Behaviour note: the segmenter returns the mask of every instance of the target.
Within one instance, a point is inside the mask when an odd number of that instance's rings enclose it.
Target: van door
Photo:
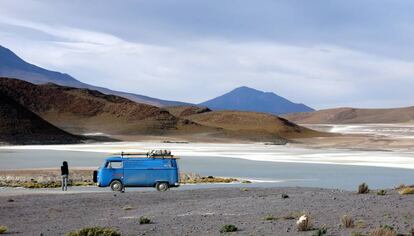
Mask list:
[[[121,161],[108,161],[106,168],[107,172],[108,170],[108,175],[111,176],[111,181],[114,180],[120,180],[123,184],[124,180],[124,175],[123,162]]]

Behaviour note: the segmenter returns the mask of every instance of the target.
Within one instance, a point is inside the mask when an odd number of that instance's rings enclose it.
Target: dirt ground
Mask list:
[[[0,196],[0,225],[7,226],[11,235],[60,235],[89,226],[102,226],[115,228],[124,235],[220,235],[219,229],[225,224],[234,224],[239,230],[233,235],[311,235],[315,232],[297,232],[296,221],[303,212],[309,213],[312,219],[314,228],[327,227],[327,235],[348,235],[352,232],[367,233],[376,228],[386,225],[393,227],[398,233],[407,234],[414,226],[414,195],[400,195],[392,189],[384,196],[379,196],[373,191],[368,194],[359,194],[337,190],[309,188],[221,188],[214,189],[180,190],[176,189],[163,193],[151,191],[118,193],[111,192],[99,193],[25,194],[10,196]],[[347,229],[341,226],[340,219],[344,215],[350,215],[355,221],[355,228]],[[152,224],[140,225],[138,219],[142,216],[150,217]],[[274,220],[266,220],[265,216],[273,216]],[[287,194],[289,198],[282,198],[281,194]]]

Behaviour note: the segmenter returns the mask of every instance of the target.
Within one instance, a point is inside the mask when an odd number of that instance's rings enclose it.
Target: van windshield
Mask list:
[[[120,161],[108,161],[106,164],[106,168],[118,169],[123,167],[122,162]]]

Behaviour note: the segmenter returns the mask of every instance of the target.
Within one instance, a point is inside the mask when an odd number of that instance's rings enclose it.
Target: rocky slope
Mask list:
[[[82,89],[61,86],[53,84],[36,85],[20,80],[4,78],[0,78],[0,91],[10,97],[17,101],[22,105],[56,126],[75,133],[80,133],[99,132],[117,135],[160,134],[171,132],[178,132],[182,129],[186,130],[191,129],[197,130],[200,126],[191,122],[177,118],[167,111],[154,106],[134,102],[124,98],[112,95],[106,95],[94,90]]]
[[[73,135],[58,128],[52,125],[18,103],[9,97],[0,92],[0,143],[19,144],[49,144],[72,143],[79,143],[83,139],[82,137]]]
[[[269,140],[280,138],[286,139],[314,137],[328,135],[295,124],[283,118],[273,115],[265,113],[234,111],[212,111],[206,108],[190,106],[191,107],[180,107],[168,108],[171,113],[205,126],[221,128],[227,131],[227,135],[233,136],[248,137],[253,140]]]

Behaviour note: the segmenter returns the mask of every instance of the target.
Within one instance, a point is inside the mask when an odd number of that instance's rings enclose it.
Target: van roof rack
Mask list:
[[[120,155],[121,157],[138,158],[155,158],[168,159],[166,158],[173,159],[179,159],[179,157],[177,157],[171,154],[171,151],[167,150],[153,150],[148,152],[134,153],[126,153],[128,152],[115,153],[112,155]]]

